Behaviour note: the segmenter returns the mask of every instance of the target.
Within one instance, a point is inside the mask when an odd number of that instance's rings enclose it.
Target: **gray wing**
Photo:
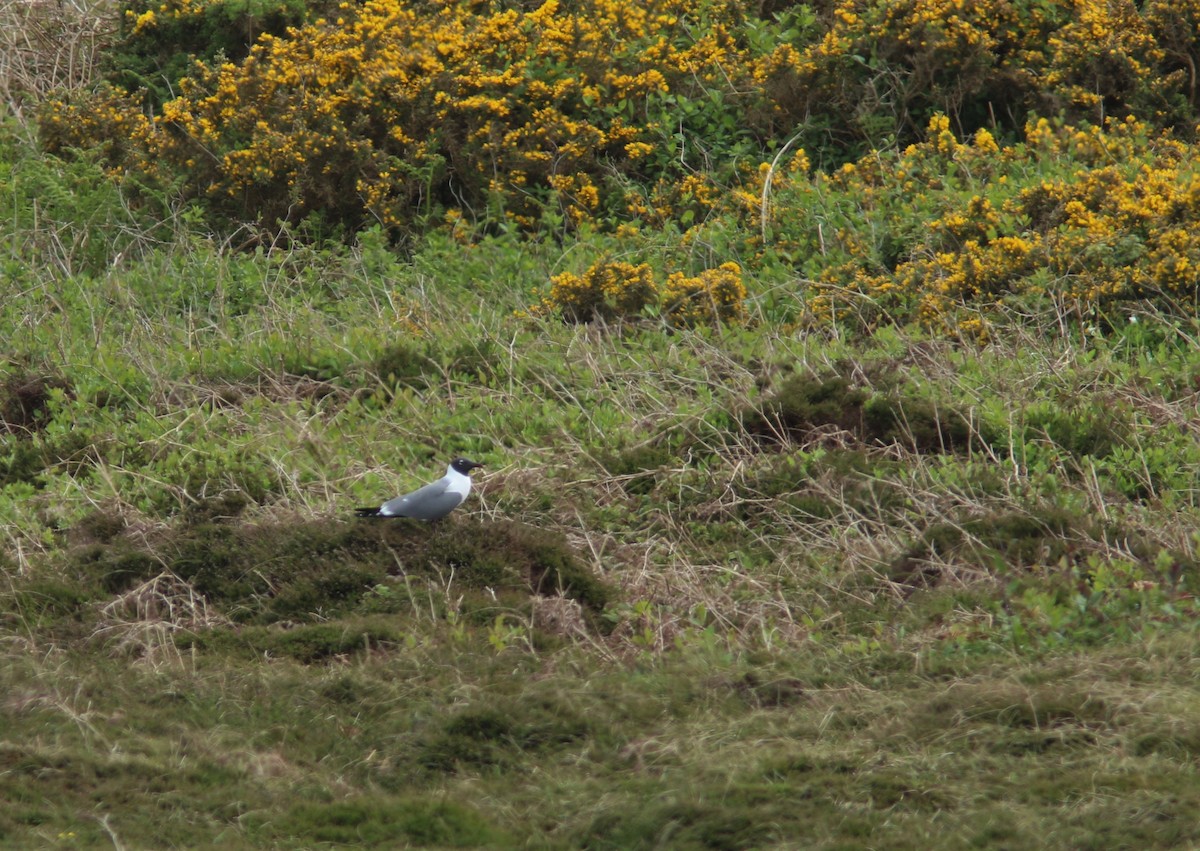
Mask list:
[[[442,518],[463,501],[463,496],[455,491],[448,491],[449,482],[443,479],[427,485],[411,493],[397,497],[384,503],[380,508],[380,515],[406,517],[426,520],[432,520]]]

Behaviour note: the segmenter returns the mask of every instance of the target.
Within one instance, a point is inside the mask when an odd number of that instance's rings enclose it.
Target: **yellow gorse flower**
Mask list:
[[[682,326],[706,324],[740,324],[746,320],[746,290],[740,265],[730,262],[692,276],[673,271],[660,286],[649,265],[620,262],[602,262],[593,265],[581,275],[562,273],[552,278],[550,291],[539,306],[532,309],[535,314],[557,314],[572,322],[637,318],[650,307],[657,306],[672,324]]]
[[[930,122],[928,141],[911,147],[892,161],[870,156],[835,173],[783,189],[817,201],[834,188],[863,205],[867,218],[887,226],[917,219],[918,211],[935,202],[944,208],[907,242],[905,253],[889,268],[879,263],[877,248],[863,238],[874,235],[866,225],[810,231],[805,248],[838,258],[823,263],[811,308],[816,316],[833,317],[852,309],[862,316],[864,303],[881,315],[913,315],[935,328],[979,341],[987,336],[975,325],[963,325],[962,310],[985,310],[1007,300],[1048,295],[1083,309],[1110,300],[1170,296],[1178,303],[1195,305],[1200,286],[1200,230],[1200,171],[1186,144],[1151,131],[1135,118],[1111,121],[1103,128],[1059,126],[1043,119],[1028,125],[1024,144],[1000,148],[989,138],[961,145],[944,120]],[[1005,170],[1012,174],[1050,172],[1053,176],[1011,187]],[[947,192],[948,174],[974,185],[974,191]],[[881,190],[898,206],[873,209]]]
[[[604,0],[567,4],[552,0],[531,7],[449,2],[417,4],[403,0],[368,0],[339,6],[336,15],[258,39],[243,62],[200,65],[178,85],[178,95],[149,120],[135,123],[127,143],[137,154],[117,167],[134,168],[166,184],[182,173],[193,192],[237,214],[273,223],[319,211],[356,225],[370,220],[401,231],[435,199],[431,187],[449,187],[443,199],[482,208],[501,196],[503,213],[513,221],[536,223],[543,205],[558,203],[575,224],[629,205],[620,173],[641,168],[674,131],[672,115],[656,99],[707,92],[713,85],[736,92],[753,65],[730,31],[740,12],[732,1],[688,0],[658,0],[640,5]],[[147,10],[132,25],[143,30],[165,15],[178,19],[198,15],[221,0],[165,0],[161,11]],[[81,139],[89,129],[68,127],[65,116],[51,116],[56,132]],[[713,26],[697,27],[693,21],[703,13]]]

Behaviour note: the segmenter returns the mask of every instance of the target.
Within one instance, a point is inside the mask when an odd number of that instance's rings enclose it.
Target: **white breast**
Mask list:
[[[471,481],[470,477],[457,471],[450,467],[447,472],[446,478],[448,481],[447,492],[460,494],[464,501],[469,493],[471,486]]]

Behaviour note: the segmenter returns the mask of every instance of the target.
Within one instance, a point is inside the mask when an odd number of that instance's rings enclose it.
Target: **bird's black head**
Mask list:
[[[454,459],[451,463],[451,467],[456,471],[467,476],[472,469],[485,466],[484,465],[462,457]]]

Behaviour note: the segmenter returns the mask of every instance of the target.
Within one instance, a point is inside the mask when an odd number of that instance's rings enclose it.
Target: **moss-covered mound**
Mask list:
[[[609,602],[611,591],[582,560],[562,535],[511,521],[480,522],[452,520],[430,525],[402,520],[347,523],[337,519],[256,524],[228,522],[218,513],[200,511],[195,522],[168,531],[131,535],[113,518],[92,516],[81,523],[75,538],[81,542],[69,553],[73,568],[103,594],[118,594],[169,570],[236,621],[251,624],[312,621],[339,615],[400,611],[411,606],[411,595],[431,596],[426,589],[437,588],[441,598],[453,598],[466,612],[485,604],[492,610],[499,604],[520,610],[532,595],[566,595],[594,616]],[[408,593],[395,593],[393,589],[402,584]]]
[[[886,375],[870,383],[841,374],[819,375],[800,372],[789,377],[756,407],[744,413],[743,421],[749,432],[771,443],[790,438],[806,442],[841,435],[857,443],[869,445],[896,445],[922,454],[964,452],[980,437],[969,414],[953,405],[925,396],[920,388],[896,376]]]
[[[1145,533],[1131,530],[1055,506],[1041,506],[1022,511],[1007,511],[981,516],[932,523],[892,561],[891,579],[909,585],[934,584],[951,575],[1015,576],[1030,570],[1058,571],[1067,577],[1082,578],[1086,586],[1092,573],[1088,565],[1124,564],[1143,583],[1173,585],[1183,573],[1194,574],[1195,560],[1186,553],[1170,551],[1148,539]]]

